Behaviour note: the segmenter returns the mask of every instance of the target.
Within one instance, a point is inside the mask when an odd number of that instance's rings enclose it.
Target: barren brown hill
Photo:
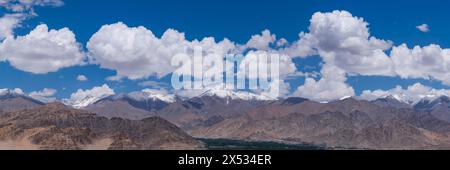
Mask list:
[[[53,103],[38,108],[6,113],[0,117],[0,145],[0,149],[28,148],[57,150],[76,149],[109,149],[118,150],[127,149],[136,150],[181,149],[203,149],[203,144],[190,136],[174,125],[165,120],[158,117],[153,117],[140,120],[130,120],[119,118],[110,119],[98,116],[90,112],[86,111],[73,109],[58,103]]]
[[[20,110],[34,108],[45,104],[41,102],[33,99],[29,97],[12,92],[8,92],[6,93],[1,95],[0,98],[0,111],[8,112],[13,111],[18,111]]]
[[[109,118],[121,118],[133,120],[140,120],[142,119],[151,117],[156,116],[156,113],[138,108],[131,105],[127,100],[123,99],[108,99],[108,98],[99,101],[93,104],[88,106],[84,109],[95,113],[100,116],[103,116]]]

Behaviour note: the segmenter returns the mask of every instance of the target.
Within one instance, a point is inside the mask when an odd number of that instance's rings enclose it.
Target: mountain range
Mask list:
[[[198,137],[235,139],[257,141],[266,141],[291,142],[295,143],[304,142],[320,144],[324,144],[335,149],[340,147],[347,148],[388,149],[419,149],[448,148],[448,134],[450,131],[450,123],[444,121],[436,118],[429,113],[423,112],[417,112],[412,109],[406,108],[383,107],[368,101],[358,100],[351,98],[329,103],[319,103],[299,98],[292,98],[284,101],[280,101],[259,107],[237,117],[229,119],[208,127],[199,127],[188,132],[192,135]]]
[[[415,109],[420,111],[429,112],[435,117],[445,121],[450,122],[450,98],[446,96],[442,96],[438,98],[433,100],[426,99],[422,100],[414,106]]]
[[[12,90],[4,90],[0,91],[0,112],[6,112],[15,111],[32,108],[38,106],[43,105],[44,103],[27,96],[19,92]]]
[[[6,94],[1,97],[0,104],[2,112],[0,115],[0,149],[35,149],[68,150],[90,149],[101,150],[105,149],[120,150],[155,150],[168,149],[172,150],[177,149],[203,149],[205,144],[193,138],[173,124],[157,116],[151,116],[138,120],[125,119],[116,117],[108,118],[87,110],[73,108],[60,103],[54,103],[44,104],[19,94]],[[127,108],[123,108],[134,112],[137,109]]]
[[[309,143],[328,146],[328,148],[359,149],[450,149],[450,99],[444,96],[433,99],[425,99],[413,104],[407,103],[393,96],[388,96],[371,101],[354,98],[347,98],[327,103],[321,103],[302,98],[272,99],[261,96],[230,92],[207,91],[201,95],[187,99],[171,96],[158,95],[142,92],[109,96],[94,100],[84,107],[71,107],[57,103],[45,104],[21,94],[10,93],[0,96],[0,109],[2,113],[0,119],[0,140],[7,141],[29,139],[29,143],[45,149],[84,149],[101,141],[109,141],[107,149],[187,149],[201,149],[205,146],[194,138],[211,139],[225,139],[249,141],[266,141],[293,144],[300,143]],[[42,131],[47,137],[42,142],[35,134]],[[82,136],[74,136],[70,134],[79,134]]]

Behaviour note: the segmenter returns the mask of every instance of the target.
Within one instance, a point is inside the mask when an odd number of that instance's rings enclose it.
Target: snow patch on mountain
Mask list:
[[[345,96],[341,98],[338,100],[342,100],[340,101],[352,98],[354,96]]]
[[[416,107],[425,107],[423,106],[430,107],[427,109],[432,109],[432,107],[435,107],[439,105],[446,105],[450,104],[450,98],[447,96],[437,96],[439,97],[434,96],[430,96],[426,98],[424,98],[416,104]]]
[[[270,97],[249,92],[239,91],[226,90],[218,89],[210,89],[212,90],[208,90],[201,95],[199,96],[215,96],[221,98],[225,98],[235,100],[247,100],[245,101],[254,100],[264,101],[277,100],[275,99]]]
[[[143,90],[139,92],[133,92],[128,94],[128,96],[134,99],[139,101],[150,100],[156,101],[159,100],[168,103],[172,103],[176,102],[176,98],[175,95],[171,94],[164,90],[146,89]]]

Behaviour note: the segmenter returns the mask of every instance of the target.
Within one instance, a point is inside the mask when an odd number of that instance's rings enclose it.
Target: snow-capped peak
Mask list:
[[[425,99],[423,100],[430,102],[430,103],[434,103],[436,105],[450,102],[450,98],[447,96],[438,96],[440,97],[436,97]]]
[[[92,89],[88,90],[84,90],[80,89],[75,93],[71,95],[70,99],[65,99],[63,100],[64,104],[69,105],[75,108],[83,108],[88,106],[102,99],[106,98],[115,94],[115,93],[109,86],[105,84],[105,85],[99,87],[95,87]]]
[[[221,98],[229,98],[233,100],[239,100],[237,99],[244,100],[258,100],[262,101],[277,100],[267,96],[255,94],[255,93],[240,91],[225,90],[219,89],[210,89],[212,90],[208,90],[201,95],[199,96],[215,96]]]
[[[56,98],[52,98],[47,96],[38,95],[40,94],[37,92],[32,92],[28,94],[24,93],[20,88],[16,88],[14,89],[0,89],[0,98],[4,98],[3,99],[7,98],[11,98],[20,97],[35,100],[36,102],[47,103],[51,102],[56,101]]]
[[[389,99],[391,99],[400,101],[404,101],[403,100],[399,95],[389,95],[384,98]]]
[[[420,100],[416,102],[416,104],[419,103],[436,103],[437,101],[437,103],[441,102],[439,100],[447,96],[428,95],[424,95],[423,97],[422,95]]]
[[[411,103],[407,101],[400,96],[400,95],[395,94],[393,95],[387,95],[381,99],[388,99],[397,101],[405,103]]]
[[[76,100],[71,100],[67,99],[63,100],[63,103],[67,105],[71,106],[78,109],[86,107],[98,101],[108,97],[112,95],[104,95],[98,96],[90,95],[86,95],[84,98]]]
[[[389,95],[385,95],[385,96],[378,99],[388,99],[393,100],[404,103],[411,105],[413,105],[415,102],[411,100],[408,100],[406,96],[402,94],[387,94]]]
[[[176,99],[175,95],[171,94],[167,94],[169,93],[167,91],[150,89],[145,89],[140,92],[133,92],[127,95],[129,96],[136,100],[147,100],[151,99],[155,101],[155,100],[159,100],[168,103],[173,103],[177,100]]]
[[[342,100],[340,101],[352,98],[352,96],[345,96],[341,98],[338,100]]]

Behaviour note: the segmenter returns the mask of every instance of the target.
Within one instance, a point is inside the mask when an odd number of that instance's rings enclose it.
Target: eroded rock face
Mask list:
[[[53,103],[38,108],[6,113],[0,117],[0,141],[26,141],[40,149],[54,149],[58,150],[83,149],[89,149],[138,150],[151,150],[168,149],[172,150],[181,149],[202,149],[204,144],[194,139],[174,125],[163,119],[158,117],[152,117],[141,120],[130,120],[119,118],[114,118],[110,119],[98,116],[87,111],[73,109],[61,104]]]

